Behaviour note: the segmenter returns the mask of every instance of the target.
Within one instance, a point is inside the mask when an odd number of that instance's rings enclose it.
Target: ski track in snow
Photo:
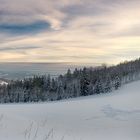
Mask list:
[[[130,119],[128,118],[133,118],[134,116],[134,119],[140,119],[140,110],[130,110],[132,111],[128,110],[124,110],[113,108],[112,109],[111,105],[108,105],[104,106],[102,110],[106,116],[107,117],[118,120],[122,121],[126,121]]]
[[[83,97],[56,102],[40,103],[18,104],[0,104],[0,140],[103,140],[140,140],[140,101],[139,103],[140,95],[140,80],[126,85],[117,91],[103,95]]]

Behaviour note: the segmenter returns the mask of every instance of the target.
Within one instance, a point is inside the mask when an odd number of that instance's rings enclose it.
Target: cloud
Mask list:
[[[70,61],[79,62],[95,62],[116,63],[120,61],[125,59],[129,59],[140,55],[140,33],[139,29],[140,21],[140,12],[139,8],[140,4],[140,1],[136,0],[67,0],[59,0],[55,1],[49,0],[23,0],[25,1],[17,0],[0,0],[0,53],[2,57],[0,61],[19,61],[52,62],[72,62]],[[14,57],[15,53],[18,56]],[[39,47],[33,47],[35,46],[41,46]],[[134,51],[131,51],[133,47]]]
[[[22,51],[20,50],[24,51],[22,50],[28,50],[37,49],[41,47],[35,46],[19,46],[21,47],[17,46],[19,47],[2,47],[0,48],[0,52],[5,51],[5,52],[14,51]]]

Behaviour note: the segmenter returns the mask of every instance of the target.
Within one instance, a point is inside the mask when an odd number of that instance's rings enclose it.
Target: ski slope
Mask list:
[[[126,85],[117,91],[104,95],[92,96],[77,98],[78,99],[65,100],[57,102],[42,103],[32,104],[34,103],[26,104],[8,104],[0,105],[0,140],[140,140],[140,80]]]

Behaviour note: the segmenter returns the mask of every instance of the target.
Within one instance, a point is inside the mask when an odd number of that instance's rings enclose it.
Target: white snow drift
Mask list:
[[[0,85],[8,85],[8,83],[0,79]]]
[[[0,105],[0,140],[140,140],[140,81],[123,86],[120,90],[104,95],[91,96],[57,102],[42,103],[34,104],[10,104]]]

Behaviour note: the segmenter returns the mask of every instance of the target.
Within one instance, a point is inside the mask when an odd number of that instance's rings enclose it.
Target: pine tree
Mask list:
[[[94,93],[97,94],[103,93],[103,86],[101,80],[98,80],[96,83],[94,90]]]
[[[112,88],[112,86],[111,82],[110,77],[107,77],[107,80],[105,81],[104,90],[105,93],[110,92],[111,92]]]
[[[121,85],[121,81],[119,77],[117,75],[115,78],[115,85],[114,86],[116,91]]]

